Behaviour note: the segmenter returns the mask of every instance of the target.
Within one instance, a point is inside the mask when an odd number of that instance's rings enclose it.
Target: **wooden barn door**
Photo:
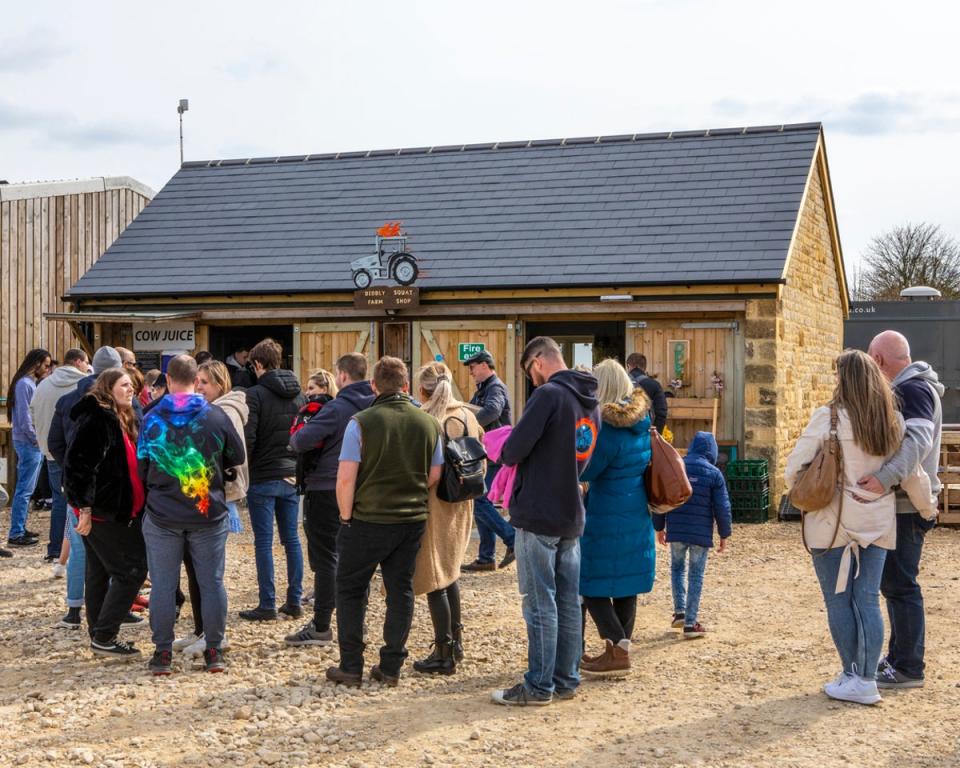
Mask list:
[[[720,399],[716,436],[719,441],[739,440],[742,383],[737,375],[743,366],[737,364],[739,357],[737,348],[740,341],[737,323],[733,321],[682,323],[674,321],[648,321],[645,328],[627,327],[627,353],[640,352],[647,357],[647,372],[658,380],[667,392],[672,392],[670,385],[679,367],[683,370],[683,387],[675,393],[677,398],[712,398],[717,395],[712,379],[718,374],[723,383]],[[679,448],[685,448],[696,431],[710,430],[710,422],[703,420],[673,420],[668,415],[668,425],[675,436],[674,444]]]
[[[414,323],[414,342],[413,347],[414,371],[425,363],[441,358],[453,372],[455,394],[466,403],[475,391],[475,385],[466,367],[459,359],[460,344],[481,344],[494,358],[497,374],[506,384],[511,397],[511,403],[515,403],[514,385],[516,360],[514,323],[503,320],[493,321],[468,320],[464,321],[422,321]]]
[[[313,372],[320,368],[333,372],[337,359],[346,353],[359,352],[367,357],[371,373],[376,346],[376,323],[316,323],[294,326],[294,356],[297,361],[297,371],[302,387]]]

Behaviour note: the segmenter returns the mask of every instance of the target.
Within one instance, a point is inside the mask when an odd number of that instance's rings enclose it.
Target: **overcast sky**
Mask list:
[[[816,121],[824,122],[842,242],[849,272],[871,237],[898,222],[928,220],[959,238],[960,102],[956,32],[960,11],[948,2],[742,2],[738,0],[530,1],[256,2],[33,2],[6,5],[0,30],[0,180],[23,181],[127,174],[159,190],[179,166],[176,101],[191,99],[185,119],[186,160],[238,157]]]

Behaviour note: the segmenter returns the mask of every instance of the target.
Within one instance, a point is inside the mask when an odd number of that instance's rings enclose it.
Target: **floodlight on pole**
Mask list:
[[[183,139],[183,113],[189,110],[189,103],[188,99],[180,99],[177,110],[179,117],[179,130],[180,154],[181,166],[184,162]]]

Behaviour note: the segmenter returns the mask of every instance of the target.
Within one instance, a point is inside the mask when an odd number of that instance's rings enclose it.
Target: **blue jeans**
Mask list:
[[[925,521],[918,513],[906,514],[897,514],[897,536],[896,549],[888,552],[881,579],[880,588],[886,602],[890,627],[890,633],[887,660],[893,667],[908,677],[919,679],[924,678],[925,622],[923,596],[917,579],[925,534],[933,527],[935,521]]]
[[[66,604],[68,608],[79,608],[84,606],[84,594],[86,563],[86,552],[82,537],[76,530],[78,519],[71,508],[66,514],[66,534],[69,538],[70,544],[70,550],[68,558],[66,578],[67,596]]]
[[[844,592],[834,593],[844,547],[835,547],[828,550],[813,549],[813,563],[825,601],[828,622],[832,638],[839,654],[844,671],[868,679],[874,679],[882,650],[884,629],[882,613],[879,604],[879,591],[887,550],[873,545],[859,551],[859,575],[855,578],[856,560],[851,556],[849,577]]]
[[[59,557],[65,532],[66,518],[66,501],[62,489],[62,470],[55,460],[46,459],[48,475],[52,498],[52,505],[47,553],[48,557]]]
[[[578,666],[582,648],[582,621],[579,596],[580,554],[579,538],[550,537],[516,529],[515,547],[523,615],[527,626],[528,646],[528,670],[524,676],[525,686],[534,697],[550,698],[555,690],[574,691],[580,683]]]
[[[155,524],[148,513],[143,521],[143,532],[151,581],[150,608],[150,622],[153,642],[158,650],[171,650],[174,639],[174,627],[176,619],[176,592],[180,582],[180,573],[185,547],[189,551],[200,589],[204,636],[207,648],[220,648],[224,636],[227,612],[227,596],[223,582],[226,542],[229,530],[229,520],[225,517],[218,524],[195,530],[171,529]]]
[[[674,612],[685,616],[684,620],[685,626],[693,626],[697,620],[706,565],[709,552],[709,548],[681,542],[671,542],[671,580],[674,605]],[[689,570],[687,570],[687,560],[689,556]]]
[[[515,541],[515,531],[511,524],[501,516],[486,494],[474,500],[474,517],[480,540],[477,561],[484,563],[492,563],[495,559],[496,543],[497,535],[502,539],[506,547],[513,548]],[[485,482],[488,491],[501,465],[490,462],[487,468]]]
[[[11,509],[11,520],[8,538],[15,539],[24,535],[26,530],[26,524],[30,500],[36,486],[43,456],[39,448],[31,443],[23,441],[14,441],[14,447],[17,458],[17,480],[13,495]]]
[[[281,543],[285,550],[288,581],[286,603],[292,606],[300,606],[302,593],[303,559],[298,530],[299,498],[294,486],[282,480],[251,485],[247,496],[251,525],[253,532],[260,608],[271,610],[276,608],[276,595],[274,581],[273,546],[273,526],[275,518]]]

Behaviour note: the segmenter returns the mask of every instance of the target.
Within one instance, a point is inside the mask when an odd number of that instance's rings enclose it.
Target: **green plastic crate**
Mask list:
[[[727,466],[727,479],[754,478],[768,478],[768,465],[766,459],[754,460],[744,460],[730,461]]]
[[[727,478],[728,489],[730,493],[757,493],[766,492],[769,490],[768,477],[749,477],[743,478],[739,477]]]
[[[730,494],[730,499],[731,507],[735,512],[739,510],[769,509],[769,491],[763,491],[754,493],[739,492]]]

